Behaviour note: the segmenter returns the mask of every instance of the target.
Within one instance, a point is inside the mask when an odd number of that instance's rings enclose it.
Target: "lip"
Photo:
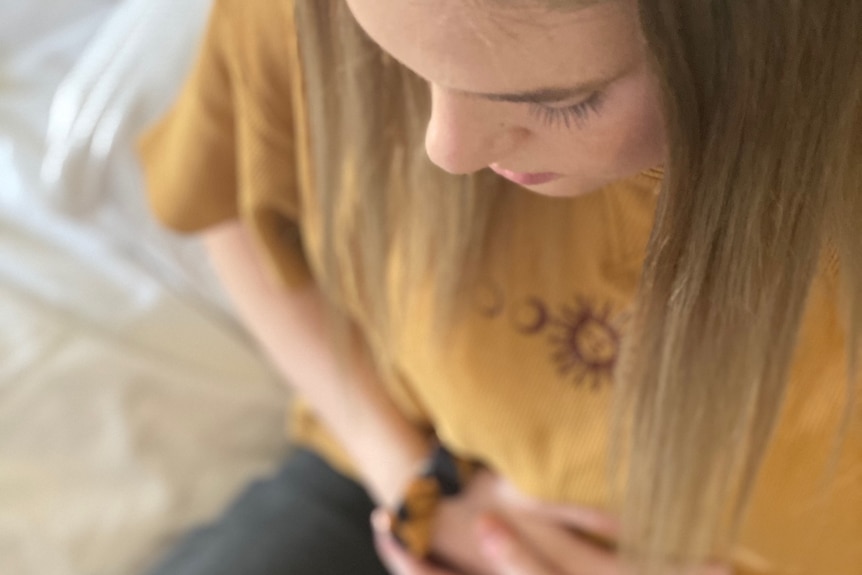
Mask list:
[[[525,186],[532,186],[545,184],[563,177],[559,174],[553,173],[519,173],[504,169],[496,165],[491,165],[490,168],[499,175],[515,183]]]

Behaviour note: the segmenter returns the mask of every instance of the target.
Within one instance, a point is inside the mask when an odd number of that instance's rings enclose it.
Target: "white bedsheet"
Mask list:
[[[138,572],[185,527],[212,516],[244,483],[272,468],[284,456],[283,416],[286,395],[232,319],[196,241],[172,236],[158,227],[147,212],[132,145],[137,133],[167,108],[186,73],[209,8],[209,0],[0,0],[0,575],[130,575]]]

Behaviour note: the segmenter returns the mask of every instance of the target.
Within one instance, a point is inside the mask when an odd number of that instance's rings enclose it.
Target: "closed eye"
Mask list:
[[[604,99],[604,92],[596,91],[580,103],[570,106],[560,108],[534,103],[529,104],[531,115],[547,127],[564,127],[569,130],[573,127],[582,128],[591,115],[596,115],[600,114]]]

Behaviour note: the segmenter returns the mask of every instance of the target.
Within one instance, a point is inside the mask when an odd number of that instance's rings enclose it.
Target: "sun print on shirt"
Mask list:
[[[565,376],[573,376],[577,382],[590,385],[594,389],[598,389],[605,383],[611,382],[621,346],[621,333],[614,323],[611,315],[613,307],[608,303],[600,307],[583,298],[579,298],[574,306],[566,305],[561,306],[559,315],[555,322],[551,338],[555,348],[553,356],[559,373]]]
[[[504,290],[493,283],[485,283],[477,289],[474,301],[475,310],[490,321],[508,319],[508,325],[524,337],[541,337],[547,342],[550,360],[561,379],[598,391],[611,383],[622,343],[622,328],[625,318],[624,314],[614,313],[614,307],[610,302],[598,303],[592,299],[577,295],[570,303],[552,306],[542,298],[533,295],[511,303],[507,302]]]

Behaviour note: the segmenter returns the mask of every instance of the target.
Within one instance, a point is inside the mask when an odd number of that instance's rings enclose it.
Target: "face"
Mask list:
[[[540,6],[516,7],[502,0],[347,0],[356,19],[369,36],[396,59],[430,84],[433,108],[426,135],[427,155],[441,168],[453,174],[465,174],[488,168],[534,192],[555,196],[581,195],[664,162],[664,141],[657,84],[649,69],[646,50],[640,35],[636,4],[633,0],[608,1],[576,10],[560,11]]]

